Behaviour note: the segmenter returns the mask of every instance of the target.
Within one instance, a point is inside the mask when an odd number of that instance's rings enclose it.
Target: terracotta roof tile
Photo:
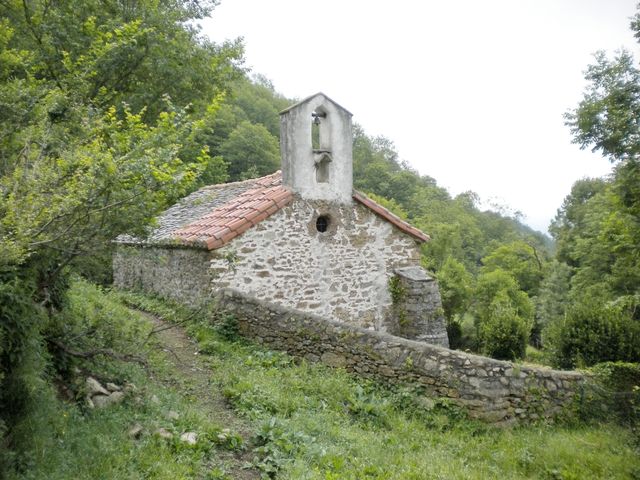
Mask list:
[[[353,195],[354,199],[368,208],[378,215],[385,219],[404,232],[423,242],[426,242],[430,240],[429,236],[398,217],[382,206],[360,192],[355,191]]]
[[[267,218],[271,214],[266,211],[257,214],[248,219],[252,226]]]
[[[195,246],[205,246],[208,250],[218,249],[259,222],[267,218],[292,201],[293,195],[290,190],[282,185],[282,178],[279,171],[274,174],[255,180],[252,188],[245,191],[197,219],[171,232],[171,236],[183,243]]]
[[[222,240],[214,238],[209,238],[211,239],[207,239],[204,243],[205,246],[206,244],[207,249],[211,250],[219,248],[223,246],[224,244]]]

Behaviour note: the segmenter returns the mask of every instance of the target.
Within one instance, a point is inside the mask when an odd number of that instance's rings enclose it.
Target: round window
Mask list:
[[[316,223],[316,227],[317,231],[323,233],[327,231],[329,226],[329,217],[325,215],[322,215],[317,218]]]

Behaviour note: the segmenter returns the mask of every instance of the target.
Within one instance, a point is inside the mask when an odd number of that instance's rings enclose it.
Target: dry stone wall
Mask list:
[[[424,385],[428,395],[446,397],[468,408],[473,416],[492,422],[508,423],[520,420],[532,420],[556,416],[568,407],[586,379],[580,373],[528,367],[451,350],[325,319],[319,316],[264,302],[227,288],[219,297],[220,306],[235,314],[241,331],[246,336],[273,349],[283,350],[311,361],[320,361],[335,367],[342,367],[363,377],[370,377],[392,383]]]

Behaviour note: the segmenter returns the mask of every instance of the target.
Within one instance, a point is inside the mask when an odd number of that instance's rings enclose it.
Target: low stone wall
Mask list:
[[[468,408],[472,416],[495,422],[507,423],[519,420],[531,420],[558,415],[569,404],[586,379],[580,373],[528,367],[448,349],[324,319],[318,316],[270,304],[251,298],[234,290],[227,289],[220,293],[219,305],[236,315],[242,334],[273,349],[282,350],[311,361],[321,361],[331,366],[344,368],[359,375],[393,383],[423,385],[430,396],[446,397]]]

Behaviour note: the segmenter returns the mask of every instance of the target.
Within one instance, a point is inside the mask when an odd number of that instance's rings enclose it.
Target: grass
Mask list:
[[[636,442],[630,431],[614,425],[555,425],[541,424],[504,430],[468,419],[462,410],[444,401],[427,401],[417,392],[404,389],[389,390],[373,383],[355,379],[344,371],[296,360],[285,354],[268,351],[242,341],[231,342],[221,338],[220,332],[234,331],[228,318],[215,327],[206,322],[190,323],[190,332],[199,342],[201,351],[210,355],[213,379],[237,411],[261,427],[256,450],[257,464],[266,474],[285,479],[475,479],[508,478],[589,479],[640,478],[640,464]],[[147,299],[138,304],[153,311],[152,301]]]
[[[442,400],[431,400],[410,389],[391,389],[355,378],[345,372],[295,359],[285,354],[269,351],[238,338],[233,318],[221,316],[215,326],[185,308],[127,292],[99,292],[90,301],[119,305],[133,305],[175,322],[184,322],[190,334],[198,341],[200,353],[211,370],[211,391],[222,391],[230,406],[252,426],[256,435],[244,441],[232,433],[220,440],[221,428],[191,393],[178,384],[171,386],[160,380],[170,378],[173,373],[154,348],[145,348],[152,366],[153,376],[137,365],[112,364],[104,370],[137,384],[136,395],[115,408],[88,412],[78,405],[54,402],[48,410],[49,434],[36,430],[33,452],[21,479],[135,479],[139,478],[214,479],[231,478],[220,460],[222,451],[244,448],[253,468],[265,478],[341,480],[356,479],[623,479],[640,478],[639,447],[630,430],[608,424],[533,425],[501,430],[467,418],[464,411]],[[175,440],[168,442],[148,432],[139,441],[128,438],[127,429],[138,422],[149,432],[160,426],[178,432],[194,429],[205,439],[196,447],[188,447]],[[128,322],[134,322],[141,333],[148,327],[147,318],[125,308]],[[167,420],[167,410],[182,412],[179,420]]]
[[[81,281],[72,286],[67,320],[81,331],[76,314],[81,316],[79,323],[94,330],[96,317],[102,317],[103,323],[110,322],[139,337],[135,340],[124,335],[116,340],[120,347],[128,343],[149,360],[149,370],[133,363],[125,363],[102,358],[92,362],[77,363],[72,367],[83,370],[74,383],[81,384],[87,373],[115,383],[131,382],[136,388],[123,403],[101,410],[88,409],[80,396],[83,388],[77,389],[79,397],[76,402],[60,401],[51,390],[42,396],[42,405],[19,429],[18,434],[28,438],[29,451],[20,452],[19,472],[7,475],[9,479],[77,480],[84,479],[188,479],[192,478],[227,479],[224,466],[219,460],[221,452],[241,448],[241,442],[233,432],[226,432],[188,392],[171,386],[169,381],[175,373],[153,342],[141,343],[140,338],[145,339],[152,327],[148,318],[126,307],[117,295]],[[179,441],[179,434],[189,431],[198,432],[199,440],[195,447]],[[128,432],[137,423],[145,429],[139,439],[131,438]],[[171,439],[162,438],[155,433],[161,427],[174,435]],[[104,326],[93,333],[99,337],[110,334],[110,326]],[[179,412],[179,418],[171,418],[170,412]]]
[[[629,478],[640,473],[638,461],[628,433],[615,427],[552,427],[544,425],[508,430],[492,428],[465,418],[464,413],[445,403],[419,404],[413,392],[388,391],[371,384],[357,382],[343,372],[337,372],[315,365],[287,363],[268,354],[258,355],[235,351],[219,361],[217,371],[233,371],[234,375],[217,379],[236,409],[267,427],[276,424],[279,438],[300,439],[292,455],[278,455],[273,463],[281,470],[278,478],[303,479],[351,478],[406,479],[445,478],[449,479],[524,478]]]
[[[548,353],[542,350],[536,348],[527,344],[525,357],[524,362],[536,365],[549,366],[553,366],[550,358]]]

